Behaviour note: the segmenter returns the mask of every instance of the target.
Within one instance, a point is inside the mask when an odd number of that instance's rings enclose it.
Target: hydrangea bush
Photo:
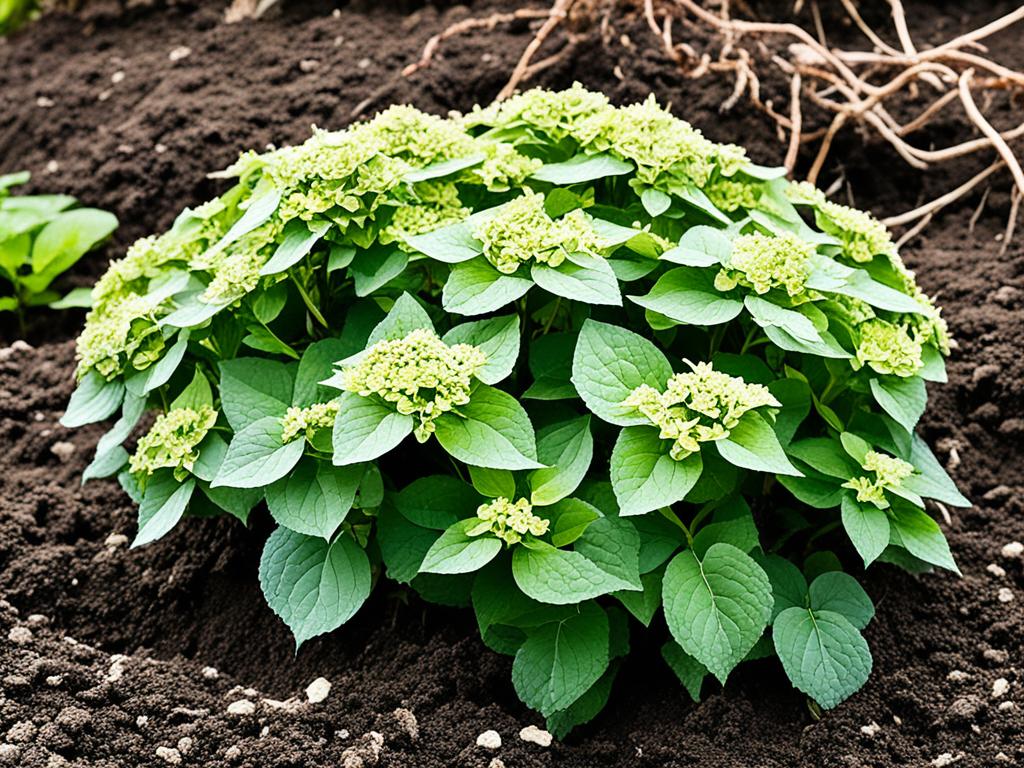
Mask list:
[[[140,506],[136,546],[162,538],[186,516],[270,514],[277,526],[266,542],[258,577],[267,600],[301,644],[350,620],[382,577],[408,585],[429,601],[473,608],[484,643],[511,657],[514,689],[560,735],[602,710],[632,633],[653,632],[664,641],[663,658],[695,700],[709,675],[724,683],[739,662],[776,655],[793,684],[823,707],[836,706],[865,683],[873,662],[862,632],[875,609],[853,574],[880,560],[914,571],[957,567],[924,499],[967,505],[915,429],[926,402],[926,381],[943,382],[950,343],[945,324],[878,221],[749,160],[741,147],[713,143],[652,100],[620,108],[577,85],[562,92],[536,90],[447,120],[399,106],[341,132],[317,132],[303,145],[247,155],[218,176],[235,182],[220,198],[182,213],[168,233],[138,241],[100,280],[78,348],[78,386],[63,422],[72,427],[121,415],[100,443],[86,478],[116,475]],[[143,413],[159,413],[131,455],[124,446]]]

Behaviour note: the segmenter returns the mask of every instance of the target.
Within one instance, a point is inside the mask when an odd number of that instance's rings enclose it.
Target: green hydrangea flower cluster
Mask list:
[[[578,136],[584,123],[593,117],[606,113],[613,108],[605,95],[588,90],[576,81],[570,88],[560,91],[533,89],[485,107],[477,106],[460,120],[467,128],[494,127],[496,131],[524,126],[531,126],[541,131],[555,141]]]
[[[124,370],[127,365],[141,371],[160,358],[164,347],[163,339],[156,321],[156,309],[150,297],[133,293],[127,293],[109,298],[96,306],[87,314],[85,327],[78,340],[76,356],[81,370],[94,370],[107,379],[112,379]]]
[[[505,204],[497,214],[481,222],[474,230],[474,235],[484,244],[484,256],[500,273],[509,274],[516,272],[523,263],[530,262],[556,267],[564,261],[568,253],[577,252],[596,254],[599,242],[582,210],[577,209],[558,219],[552,219],[545,210],[543,194],[528,192]]]
[[[192,468],[199,455],[197,448],[217,421],[217,412],[210,406],[204,405],[197,408],[186,407],[173,409],[157,417],[149,431],[138,442],[136,450],[129,460],[129,469],[133,474],[149,476],[160,469],[171,468],[180,481]]]
[[[823,192],[807,182],[799,182],[791,185],[786,193],[794,202],[811,205],[815,208],[817,222],[823,231],[838,238],[843,243],[843,253],[855,262],[862,263],[869,262],[877,255],[884,255],[891,258],[897,257],[897,250],[890,233],[884,225],[869,213],[828,200]]]
[[[368,349],[360,361],[342,371],[342,388],[365,397],[376,395],[393,404],[399,413],[419,417],[414,436],[424,443],[434,431],[434,420],[439,416],[469,402],[474,376],[486,362],[486,355],[480,348],[466,344],[447,345],[433,330],[417,329],[400,339],[379,341]]]
[[[747,412],[766,406],[780,407],[781,405],[766,387],[714,370],[710,363],[703,362],[695,364],[686,361],[693,371],[674,375],[668,379],[664,393],[646,384],[637,387],[622,404],[638,410],[655,426],[659,428],[661,438],[674,441],[670,453],[673,459],[680,461],[700,450],[700,443],[724,439]]]
[[[281,421],[282,425],[282,443],[288,443],[301,436],[311,440],[315,431],[332,427],[339,411],[339,404],[336,400],[322,403],[316,403],[307,407],[290,406]]]
[[[527,499],[521,498],[514,502],[505,497],[499,497],[478,507],[476,514],[481,522],[467,531],[468,536],[478,536],[489,532],[510,546],[519,543],[525,535],[542,536],[549,530],[550,521],[532,513],[532,506]]]
[[[907,377],[916,375],[923,365],[921,341],[914,337],[905,325],[898,325],[879,318],[874,318],[858,324],[859,339],[856,352],[856,360],[861,365],[866,365],[878,373]]]
[[[379,242],[383,244],[395,243],[401,249],[411,253],[414,249],[405,242],[406,238],[428,232],[446,225],[464,220],[471,214],[470,209],[462,205],[456,184],[449,182],[428,182],[415,185],[415,201],[410,201],[411,204],[397,208],[391,221],[380,231]]]
[[[899,458],[871,450],[866,453],[862,466],[864,470],[874,473],[874,477],[860,476],[843,483],[843,487],[854,490],[858,501],[872,504],[881,510],[890,506],[885,496],[885,491],[898,489],[904,480],[914,472],[914,466]]]
[[[775,288],[783,288],[791,298],[801,296],[805,291],[805,284],[810,274],[810,261],[814,254],[814,247],[789,232],[773,236],[759,233],[738,236],[735,240],[728,267],[721,269],[715,279],[715,287],[721,291],[731,290],[738,284],[753,288],[757,294],[764,294]]]

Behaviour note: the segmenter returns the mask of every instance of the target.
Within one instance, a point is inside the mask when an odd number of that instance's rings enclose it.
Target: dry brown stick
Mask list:
[[[961,75],[958,86],[961,100],[969,118],[974,122],[984,135],[988,137],[1009,168],[1019,191],[1024,194],[1024,172],[1009,146],[1003,138],[981,113],[973,99],[970,89],[970,85],[974,70],[968,69]]]
[[[935,213],[947,205],[962,197],[987,178],[1006,164],[1000,159],[953,190],[925,204],[905,213],[883,219],[882,223],[888,226],[896,226],[915,221],[924,216]]]
[[[790,114],[791,130],[789,143],[783,164],[788,170],[791,178],[793,173],[797,159],[801,141],[802,114],[801,109],[801,75],[795,72],[790,81]]]
[[[451,37],[478,29],[492,30],[498,25],[521,19],[547,18],[549,12],[536,9],[519,9],[509,13],[496,13],[484,18],[468,18],[454,23],[441,32],[432,36],[425,45],[419,60],[406,66],[402,71],[403,76],[408,77],[420,69],[429,65],[441,42]]]
[[[497,95],[496,100],[500,101],[506,99],[514,93],[520,82],[526,75],[531,59],[550,34],[567,16],[569,10],[576,0],[555,0],[548,13],[547,18],[524,51],[516,65],[509,80]]]
[[[1015,189],[1011,195],[1011,207],[1009,217],[1002,244],[999,253],[999,257],[1003,256],[1011,243],[1014,235],[1021,199],[1024,194]]]
[[[991,191],[991,185],[987,185],[982,195],[979,203],[969,220],[968,233],[973,234],[976,225],[985,207],[989,195]]]
[[[895,243],[897,250],[901,249],[905,244],[911,240],[922,231],[932,220],[934,213],[930,213],[925,216],[916,224],[905,232]]]
[[[806,180],[815,185],[821,171],[835,136],[845,123],[847,119],[847,113],[840,113],[835,116],[824,137],[814,161],[807,175]]]

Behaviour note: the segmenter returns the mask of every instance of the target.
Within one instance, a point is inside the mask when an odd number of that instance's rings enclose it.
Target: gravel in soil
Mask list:
[[[72,387],[74,313],[36,321],[24,342],[5,324],[0,332],[0,518],[0,765],[39,766],[472,766],[676,766],[778,768],[849,766],[992,766],[1024,764],[1024,671],[1024,558],[1012,542],[1024,541],[1024,252],[1019,241],[999,254],[1009,197],[994,190],[973,234],[966,234],[970,208],[948,211],[903,251],[926,291],[938,294],[959,343],[950,366],[950,384],[934,388],[922,432],[976,506],[954,515],[945,528],[964,575],[907,575],[883,565],[866,577],[879,612],[867,631],[876,667],[863,691],[817,720],[772,661],[746,665],[722,689],[708,685],[705,702],[693,706],[659,661],[656,643],[638,637],[608,709],[593,724],[546,748],[519,735],[538,719],[518,703],[509,681],[510,661],[483,648],[469,612],[428,606],[393,586],[380,589],[350,625],[294,654],[291,639],[260,597],[254,574],[267,524],[257,520],[249,531],[228,520],[190,520],[160,543],[132,552],[135,510],[114,482],[78,483],[102,427],[69,432],[56,424]],[[79,265],[67,284],[87,284],[131,239],[166,227],[180,209],[217,192],[205,173],[227,164],[244,148],[301,141],[312,123],[334,128],[395,101],[438,112],[491,100],[531,34],[525,22],[447,41],[433,64],[407,80],[396,75],[432,34],[467,14],[466,8],[389,10],[369,3],[332,13],[330,3],[309,2],[277,10],[260,22],[223,26],[219,3],[118,3],[93,0],[79,16],[53,15],[0,46],[0,170],[32,169],[32,190],[66,191],[117,214],[123,223],[110,247]],[[742,142],[761,163],[778,162],[785,151],[767,120],[741,103],[724,118],[717,110],[733,88],[729,79],[688,80],[667,60],[640,16],[626,7],[610,12],[611,34],[590,31],[569,58],[540,73],[540,83],[561,87],[577,79],[624,102],[653,92],[716,140]],[[892,212],[911,208],[976,170],[968,160],[930,175],[906,172],[885,146],[850,135],[833,150],[861,204]],[[934,35],[997,16],[1002,5],[966,21],[959,9],[917,6],[910,16],[930,19]],[[968,137],[951,117],[930,137],[945,143]],[[1002,35],[992,48],[1013,52],[1014,38]],[[472,11],[483,16],[504,4],[480,3]]]

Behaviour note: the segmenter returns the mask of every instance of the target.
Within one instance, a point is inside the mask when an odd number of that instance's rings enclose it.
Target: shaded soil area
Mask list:
[[[656,642],[637,636],[608,708],[593,724],[546,748],[521,740],[520,729],[539,721],[517,701],[509,679],[510,660],[482,647],[470,612],[427,606],[402,590],[384,584],[350,625],[293,653],[292,640],[259,595],[256,570],[267,521],[191,520],[156,545],[128,551],[136,520],[133,506],[113,482],[78,484],[102,427],[69,432],[56,424],[72,387],[73,337],[81,314],[37,319],[24,342],[0,326],[0,523],[0,765],[39,766],[440,766],[597,768],[626,765],[762,768],[1024,764],[1024,558],[1006,543],[1024,540],[1024,251],[1019,240],[999,253],[1009,202],[1002,180],[970,234],[967,226],[976,197],[945,213],[903,251],[926,291],[938,294],[958,342],[947,386],[935,387],[921,430],[974,504],[944,525],[964,576],[904,574],[883,565],[866,576],[879,613],[867,631],[876,667],[864,690],[817,720],[773,661],[748,665],[694,706],[659,661]],[[311,123],[334,128],[395,101],[439,112],[490,100],[503,84],[532,32],[524,21],[449,40],[431,66],[406,80],[397,72],[418,57],[426,38],[469,13],[463,8],[346,7],[332,14],[332,3],[288,3],[259,22],[226,27],[219,3],[107,3],[97,0],[79,16],[51,16],[0,46],[0,171],[33,170],[32,191],[65,191],[116,213],[123,224],[110,246],[81,263],[67,282],[87,285],[134,238],[166,227],[180,209],[218,191],[205,174],[231,162],[241,149],[303,140]],[[592,27],[581,21],[574,53],[539,74],[538,82],[555,87],[579,80],[624,102],[654,93],[716,140],[743,143],[760,163],[779,163],[785,150],[769,120],[742,102],[724,117],[717,109],[733,89],[729,75],[690,80],[671,63],[635,8],[597,6]],[[905,210],[948,189],[977,169],[967,160],[928,175],[909,171],[885,145],[850,134],[838,142],[832,174],[843,173],[859,204],[888,212]],[[908,16],[929,21],[935,36],[1000,15],[1001,4],[965,21],[962,9],[915,5]],[[922,138],[944,145],[971,137],[953,115]],[[332,684],[326,700],[307,702],[306,687],[321,676]],[[493,752],[474,745],[478,733],[498,730],[504,744]],[[993,50],[1014,51],[1013,34],[992,40]],[[476,3],[471,13],[483,16],[509,3]],[[1010,101],[995,106],[996,121],[1013,118]],[[762,85],[784,105],[784,82]],[[695,47],[714,43],[690,31]]]

